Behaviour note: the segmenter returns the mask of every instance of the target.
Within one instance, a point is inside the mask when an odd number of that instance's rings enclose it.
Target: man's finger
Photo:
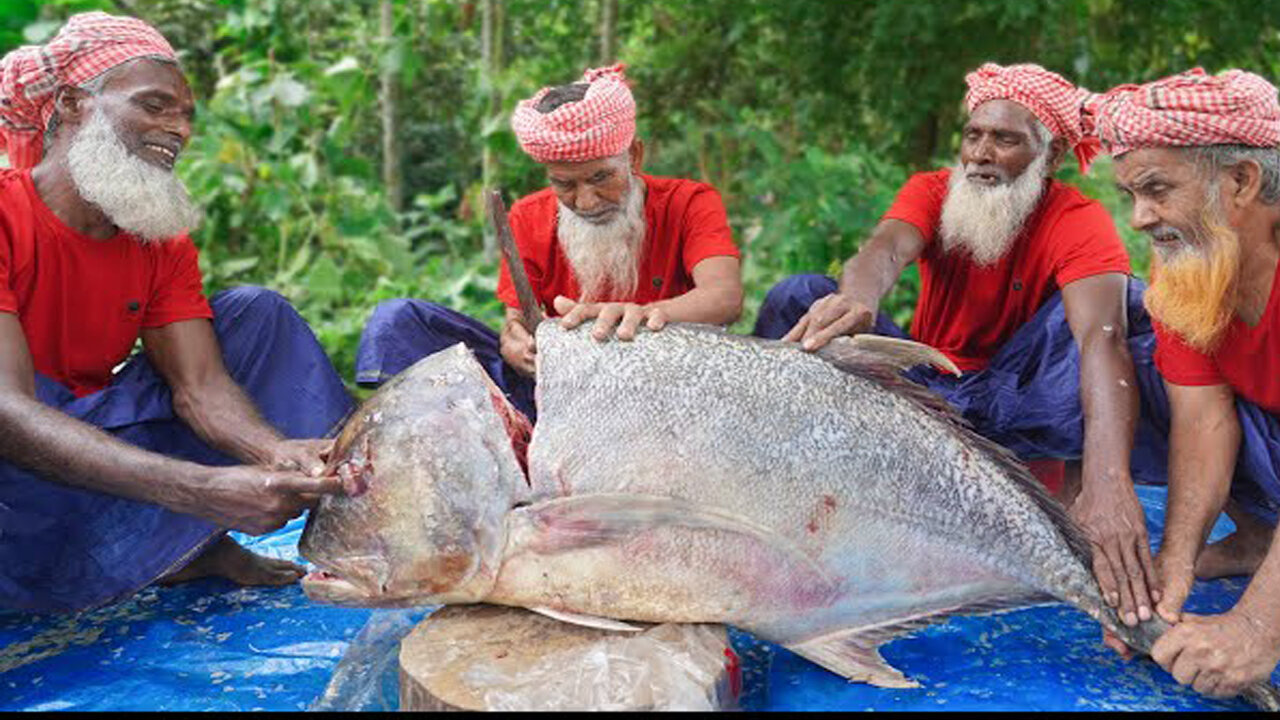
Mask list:
[[[1133,655],[1132,649],[1122,640],[1117,636],[1104,628],[1103,631],[1103,644],[1116,652],[1126,661],[1131,660]]]
[[[792,328],[789,332],[780,339],[786,342],[797,342],[801,340],[805,334],[810,321],[810,316],[807,312]]]
[[[343,493],[343,480],[336,475],[314,477],[298,474],[283,474],[273,478],[275,488],[281,491],[301,495],[313,495],[334,494]]]
[[[1131,586],[1123,572],[1124,565],[1123,556],[1118,541],[1113,540],[1104,544],[1104,551],[1113,573],[1116,578],[1120,602],[1117,612],[1122,622],[1130,626],[1134,626],[1138,624],[1137,606]]]
[[[1151,658],[1167,671],[1171,671],[1172,665],[1183,648],[1184,642],[1182,628],[1175,626],[1157,639],[1151,650]]]
[[[640,323],[645,319],[646,313],[643,307],[636,305],[628,305],[625,311],[616,333],[618,340],[629,341],[634,339]]]
[[[1095,543],[1093,547],[1093,568],[1095,577],[1099,584],[1104,600],[1110,607],[1115,608],[1119,605],[1119,594],[1117,588],[1117,582],[1111,566],[1101,546]]]
[[[601,341],[607,339],[622,316],[624,312],[623,306],[616,304],[608,304],[598,313],[597,318],[591,333],[594,339]]]
[[[1181,652],[1173,661],[1170,672],[1179,684],[1186,685],[1193,685],[1202,669],[1194,660],[1189,652]]]
[[[836,319],[820,331],[805,340],[805,350],[816,350],[824,346],[836,337],[849,334],[857,325],[861,315],[855,312],[851,312]]]
[[[563,316],[568,314],[578,304],[571,299],[561,295],[557,295],[553,300],[553,306],[557,313]],[[524,328],[522,322],[520,327]]]
[[[1134,545],[1140,540],[1133,543],[1124,543],[1121,548],[1125,576],[1131,589],[1135,602],[1138,621],[1145,621],[1151,619],[1152,615],[1150,598],[1146,581],[1145,571],[1138,559],[1138,552]]]

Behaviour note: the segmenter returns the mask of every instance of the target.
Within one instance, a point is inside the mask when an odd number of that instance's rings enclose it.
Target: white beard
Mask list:
[[[646,232],[644,213],[645,191],[643,181],[639,176],[633,175],[626,196],[622,200],[622,209],[606,224],[592,224],[581,218],[562,203],[558,204],[557,235],[561,247],[573,271],[581,292],[579,302],[597,302],[606,297],[617,299],[630,298],[638,287],[639,268]]]
[[[174,173],[148,163],[130,152],[121,140],[105,114],[99,109],[94,109],[89,119],[76,135],[68,148],[67,161],[71,177],[81,196],[88,202],[96,206],[118,227],[145,242],[158,242],[173,238],[197,226],[201,219],[201,212],[193,202],[181,181]]]
[[[968,180],[965,166],[960,162],[952,169],[947,196],[944,202],[940,223],[944,252],[967,251],[979,266],[993,265],[1004,256],[1020,233],[1027,218],[1035,208],[1043,192],[1049,153],[1045,151],[1038,157],[1014,181],[991,187],[983,186]]]

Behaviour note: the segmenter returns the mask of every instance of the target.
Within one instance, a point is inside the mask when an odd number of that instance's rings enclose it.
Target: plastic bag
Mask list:
[[[430,610],[410,609],[406,610],[376,610],[348,647],[324,691],[307,709],[313,711],[397,710],[398,706],[396,683],[400,642]]]

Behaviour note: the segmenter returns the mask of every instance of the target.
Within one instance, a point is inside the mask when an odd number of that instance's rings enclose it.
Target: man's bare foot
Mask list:
[[[1252,575],[1261,563],[1269,548],[1275,530],[1233,503],[1229,503],[1226,509],[1228,515],[1236,525],[1236,532],[1221,540],[1205,547],[1197,559],[1194,570],[1196,577],[1205,580],[1235,575]]]
[[[159,580],[158,584],[171,585],[204,577],[222,577],[240,585],[267,586],[281,586],[296,583],[305,573],[305,569],[292,562],[257,555],[245,549],[228,536],[224,535],[187,566]]]

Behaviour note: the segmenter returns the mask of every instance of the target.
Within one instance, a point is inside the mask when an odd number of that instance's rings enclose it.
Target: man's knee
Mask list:
[[[430,328],[447,315],[446,309],[434,303],[417,299],[397,298],[380,302],[371,313],[362,333],[362,342],[387,334],[396,334],[408,327]]]
[[[288,299],[276,291],[260,286],[240,286],[217,293],[210,301],[216,318],[224,315],[241,316],[248,314],[276,317],[281,316],[301,318]]]

